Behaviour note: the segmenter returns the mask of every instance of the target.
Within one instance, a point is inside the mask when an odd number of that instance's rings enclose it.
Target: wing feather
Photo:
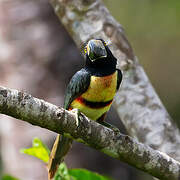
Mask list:
[[[82,69],[76,73],[74,75],[70,81],[67,87],[65,95],[64,108],[67,109],[68,109],[73,100],[75,99],[83,93],[88,89],[90,83],[90,79],[91,75],[90,74],[87,70],[83,68],[84,69]]]

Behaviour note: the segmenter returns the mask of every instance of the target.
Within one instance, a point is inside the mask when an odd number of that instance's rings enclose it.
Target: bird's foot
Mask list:
[[[71,112],[75,114],[76,124],[78,127],[79,123],[80,110],[76,108],[74,109],[72,109]]]

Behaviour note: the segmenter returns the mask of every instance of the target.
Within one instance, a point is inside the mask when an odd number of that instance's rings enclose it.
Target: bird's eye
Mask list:
[[[87,48],[84,48],[84,53],[87,54]]]
[[[81,47],[80,50],[82,54],[86,55],[87,53],[87,41],[86,43],[82,43],[80,47]]]
[[[104,46],[107,46],[107,44],[104,40],[103,42]]]

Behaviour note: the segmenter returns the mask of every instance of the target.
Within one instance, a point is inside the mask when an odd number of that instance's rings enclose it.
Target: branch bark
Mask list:
[[[174,124],[153,88],[146,75],[143,69],[139,64],[137,58],[134,54],[132,48],[127,40],[122,26],[113,18],[101,0],[70,0],[66,1],[60,0],[50,0],[51,3],[57,15],[79,48],[83,43],[92,38],[102,38],[107,41],[113,53],[118,59],[119,67],[124,70],[124,76],[122,86],[115,99],[114,105],[129,134],[134,137],[136,137],[142,142],[152,147],[168,154],[175,159],[180,160],[180,136],[178,128]]]
[[[76,119],[76,115],[74,112],[65,110],[54,105],[39,99],[35,98],[28,94],[21,92],[17,90],[9,89],[4,87],[0,87],[0,113],[2,113],[30,123],[34,125],[42,127],[61,134],[63,133],[67,136],[72,138],[77,141],[81,142],[94,148],[112,157],[120,160],[129,164],[154,176],[164,180],[178,180],[180,177],[180,164],[179,162],[160,152],[138,142],[132,138],[126,135],[120,133],[115,133],[110,129],[103,126],[89,119],[81,114],[78,120]]]

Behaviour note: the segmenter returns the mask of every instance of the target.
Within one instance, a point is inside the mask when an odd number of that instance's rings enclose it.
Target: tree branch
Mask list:
[[[51,3],[57,15],[79,48],[82,43],[83,43],[92,38],[102,38],[108,42],[113,53],[118,58],[119,67],[124,70],[124,76],[122,86],[116,96],[114,104],[121,119],[130,135],[138,138],[142,142],[168,154],[175,159],[180,160],[180,136],[179,131],[175,125],[171,121],[170,117],[150,83],[143,69],[139,64],[137,59],[134,55],[133,51],[125,36],[123,28],[111,15],[101,0],[70,0],[66,1],[60,0],[50,0]]]
[[[65,110],[54,105],[39,99],[35,98],[28,94],[21,92],[17,90],[9,89],[4,87],[0,87],[0,113],[2,113],[30,123],[50,130],[61,134],[63,133],[67,136],[72,138],[77,141],[82,142],[112,157],[120,160],[129,164],[154,176],[164,180],[178,180],[180,177],[179,173],[180,171],[180,163],[166,155],[160,152],[140,143],[128,136],[120,133],[115,133],[110,129],[103,126],[89,119],[81,114],[78,120],[76,119],[76,115],[74,112]]]

